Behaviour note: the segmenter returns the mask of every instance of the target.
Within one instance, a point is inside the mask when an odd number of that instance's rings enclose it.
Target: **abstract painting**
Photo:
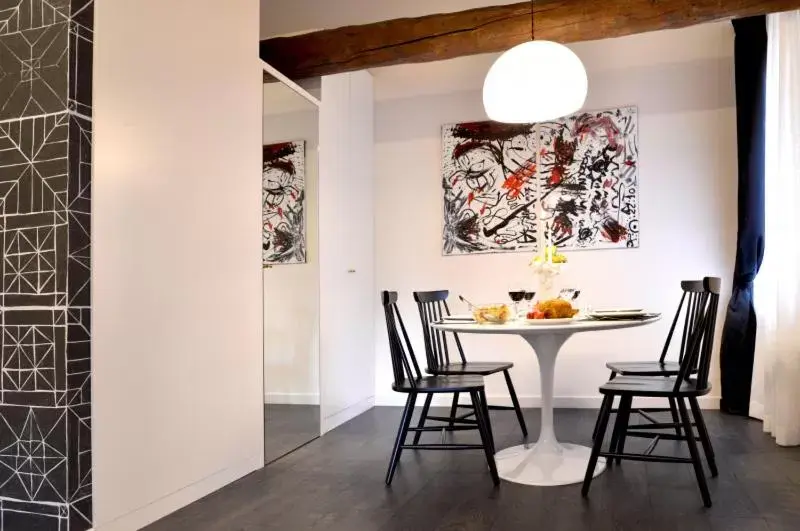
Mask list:
[[[262,257],[264,266],[276,264],[306,263],[305,208],[305,141],[296,141],[268,145],[263,147],[262,202]]]
[[[532,124],[503,124],[492,122],[475,122],[443,126],[442,184],[444,191],[443,251],[445,255],[530,250],[535,248],[537,233],[536,207],[537,199],[536,164],[536,138]]]
[[[538,251],[538,240],[547,230],[554,243],[563,249],[593,249],[639,247],[638,209],[638,144],[637,111],[635,106],[596,112],[583,112],[551,122],[535,124],[503,124],[492,122],[474,122],[443,126],[442,184],[444,196],[443,253],[449,255],[481,253]]]
[[[539,148],[538,169],[542,209],[549,220],[552,241],[561,248],[573,249],[636,248],[639,242],[638,177],[638,144],[637,111],[634,106],[604,111],[579,113],[557,121],[537,125]]]

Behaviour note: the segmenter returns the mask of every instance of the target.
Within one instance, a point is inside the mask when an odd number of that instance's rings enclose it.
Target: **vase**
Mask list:
[[[534,265],[534,272],[537,279],[538,285],[537,297],[540,301],[553,299],[558,296],[559,290],[557,283],[558,278],[561,272],[561,264],[545,262]]]

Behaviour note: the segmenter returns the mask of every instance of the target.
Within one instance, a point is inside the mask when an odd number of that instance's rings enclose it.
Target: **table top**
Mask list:
[[[514,321],[503,324],[480,324],[472,322],[451,322],[435,324],[432,326],[437,329],[450,332],[484,334],[504,334],[525,335],[548,334],[569,334],[588,331],[597,331],[630,328],[644,326],[658,321],[662,318],[658,316],[649,319],[637,320],[602,321],[603,320],[579,319],[566,323],[544,324],[529,324],[524,321]]]

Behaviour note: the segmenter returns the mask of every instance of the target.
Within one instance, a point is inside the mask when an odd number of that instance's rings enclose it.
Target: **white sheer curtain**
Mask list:
[[[766,209],[765,255],[763,264],[755,283],[755,300],[758,322],[751,414],[764,420],[764,430],[772,434],[780,446],[800,445],[800,11],[768,15],[767,102],[766,139]]]

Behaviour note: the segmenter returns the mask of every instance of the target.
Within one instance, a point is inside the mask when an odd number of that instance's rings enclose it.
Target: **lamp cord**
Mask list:
[[[534,25],[534,0],[531,0],[531,41],[535,40]]]

